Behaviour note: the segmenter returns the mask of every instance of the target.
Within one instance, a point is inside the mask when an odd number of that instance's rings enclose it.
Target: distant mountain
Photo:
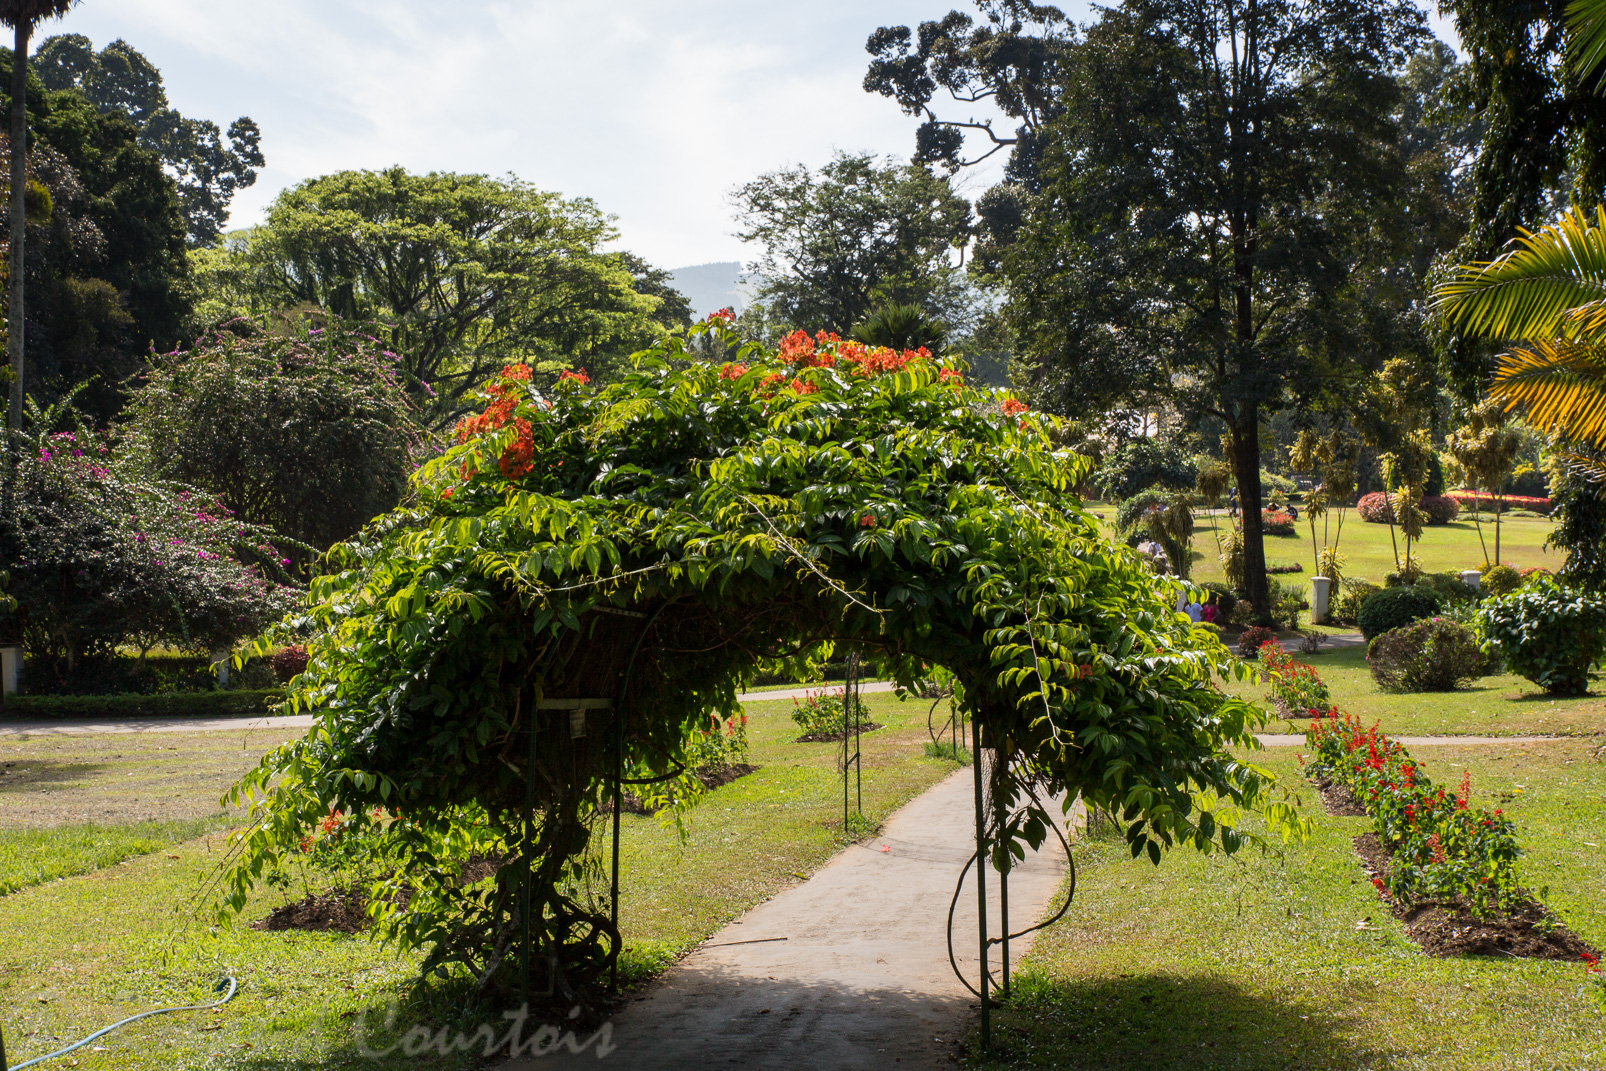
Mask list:
[[[739,313],[750,303],[751,289],[740,262],[714,262],[669,270],[674,285],[689,301],[697,318],[702,319],[711,313],[728,307]]]

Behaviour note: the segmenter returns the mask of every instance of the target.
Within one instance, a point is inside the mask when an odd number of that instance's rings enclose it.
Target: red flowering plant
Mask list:
[[[1283,647],[1279,640],[1267,640],[1259,646],[1258,659],[1269,679],[1272,691],[1268,698],[1277,704],[1285,717],[1324,716],[1333,707],[1328,687],[1314,667],[1297,661]]]
[[[1388,895],[1403,903],[1431,900],[1461,900],[1475,916],[1486,917],[1510,910],[1518,894],[1516,863],[1521,853],[1511,821],[1499,811],[1470,807],[1470,776],[1464,774],[1459,791],[1453,795],[1430,780],[1406,749],[1373,726],[1366,729],[1354,715],[1334,711],[1310,724],[1305,738],[1314,755],[1307,770],[1345,785],[1373,819],[1374,828],[1390,856]]]

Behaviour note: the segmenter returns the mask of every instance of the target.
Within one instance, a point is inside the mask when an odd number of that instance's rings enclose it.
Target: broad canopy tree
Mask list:
[[[955,328],[969,318],[970,293],[954,259],[969,239],[970,206],[948,183],[921,164],[880,163],[873,155],[840,153],[816,172],[801,165],[762,175],[732,192],[742,240],[762,247],[763,255],[749,267],[760,279],[758,298],[782,322],[798,328],[829,330],[845,336],[882,306],[916,304],[931,318]]]
[[[1049,419],[1012,399],[965,385],[963,363],[797,332],[775,355],[726,337],[735,361],[690,361],[684,336],[665,340],[618,381],[598,389],[572,377],[541,393],[523,366],[508,367],[480,393],[485,409],[461,423],[454,446],[415,477],[415,499],[333,554],[292,628],[307,634],[308,667],[289,689],[289,707],[318,719],[312,734],[269,755],[233,794],[254,807],[227,890],[236,910],[255,881],[333,812],[385,845],[395,868],[369,902],[390,935],[431,949],[424,970],[458,962],[489,988],[510,988],[526,950],[516,936],[528,920],[533,984],[582,995],[617,956],[618,936],[590,881],[601,873],[592,826],[610,805],[615,747],[626,769],[672,775],[711,713],[735,714],[738,692],[764,660],[800,656],[824,640],[854,644],[907,684],[937,663],[955,672],[986,747],[999,749],[989,831],[998,863],[1047,835],[1046,793],[1065,791],[1121,817],[1132,852],[1158,861],[1170,845],[1232,850],[1257,838],[1237,820],[1243,808],[1264,811],[1278,828],[1299,824],[1269,775],[1229,750],[1254,746],[1264,714],[1211,683],[1233,664],[1217,639],[1176,611],[1176,588],[1106,539],[1069,491],[1088,463],[1052,445]],[[504,860],[493,882],[464,888],[457,875],[470,850]],[[692,332],[728,332],[719,319]]]
[[[383,171],[346,171],[310,180],[283,192],[269,209],[264,225],[230,237],[201,259],[203,273],[224,283],[221,291],[238,305],[209,308],[216,319],[310,305],[350,321],[388,324],[392,349],[403,356],[405,371],[435,414],[453,416],[459,396],[506,361],[560,359],[604,348],[614,339],[635,339],[655,325],[654,314],[665,299],[639,291],[631,263],[604,248],[618,236],[609,219],[588,199],[567,199],[516,179],[442,173],[415,175],[395,166]]]
[[[1371,246],[1382,213],[1402,186],[1393,73],[1424,38],[1422,13],[1409,3],[1132,0],[1103,14],[1066,61],[1058,113],[1041,135],[1040,189],[997,267],[1009,294],[1006,312],[1043,403],[1068,414],[1166,402],[1193,419],[1210,415],[1225,424],[1243,512],[1245,584],[1258,613],[1269,612],[1261,528],[1260,425],[1268,411],[1297,396],[1307,401],[1337,394],[1388,353],[1366,334],[1370,317],[1356,314],[1358,288],[1387,274]]]

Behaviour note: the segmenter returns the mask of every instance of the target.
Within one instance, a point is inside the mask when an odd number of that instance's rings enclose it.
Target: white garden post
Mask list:
[[[216,677],[216,686],[220,689],[226,688],[229,682],[229,678],[231,654],[228,650],[214,653],[214,665]]]
[[[1311,624],[1320,624],[1325,623],[1327,619],[1332,582],[1331,578],[1320,576],[1312,576]]]
[[[1461,581],[1471,587],[1476,593],[1480,588],[1481,573],[1478,570],[1472,569],[1462,571],[1459,573]]]
[[[0,694],[9,695],[17,693],[19,676],[24,650],[21,646],[0,646]]]

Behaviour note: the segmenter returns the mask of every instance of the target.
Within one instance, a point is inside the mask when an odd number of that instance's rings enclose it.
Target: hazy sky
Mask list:
[[[280,188],[338,169],[402,165],[410,169],[508,173],[571,196],[588,196],[617,218],[623,245],[664,267],[752,257],[735,235],[727,192],[758,173],[799,162],[816,167],[837,150],[908,154],[916,124],[891,101],[862,91],[865,37],[880,25],[914,23],[968,4],[951,0],[747,0],[615,0],[561,4],[546,0],[89,0],[62,20],[46,24],[39,33],[81,32],[99,48],[121,36],[162,69],[171,102],[186,115],[226,124],[243,113],[260,123],[267,164],[255,186],[236,197],[232,226],[253,224]],[[995,179],[989,163],[964,180],[976,192]],[[1090,4],[1076,0],[1060,6],[1079,22],[1090,18]]]

